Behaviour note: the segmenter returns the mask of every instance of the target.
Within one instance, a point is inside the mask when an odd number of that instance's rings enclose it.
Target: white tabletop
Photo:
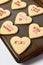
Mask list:
[[[43,65],[43,55],[41,55],[27,62],[23,64],[19,64],[15,61],[10,53],[0,38],[0,65]]]

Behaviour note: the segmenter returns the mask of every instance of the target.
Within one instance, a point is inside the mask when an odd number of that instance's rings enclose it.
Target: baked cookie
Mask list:
[[[24,2],[20,0],[13,0],[11,7],[11,9],[14,9],[12,10],[17,9],[25,8],[27,6],[26,2]]]
[[[26,15],[27,14],[23,12],[19,12],[21,13],[18,13],[15,20],[15,24],[30,24],[32,22],[32,18],[31,17]]]
[[[19,36],[15,36],[11,38],[10,43],[12,47],[17,54],[21,54],[22,53],[30,46],[31,42],[31,41],[28,37],[24,37],[20,38]]]
[[[9,16],[10,16],[10,11],[8,10],[6,10],[2,8],[0,8],[0,20],[5,18]]]
[[[29,16],[35,16],[39,15],[43,13],[43,8],[42,7],[38,7],[35,5],[31,5],[29,6],[28,7],[28,12]]]
[[[0,4],[3,4],[10,1],[11,0],[0,0]]]
[[[29,28],[29,36],[31,39],[34,38],[42,37],[43,35],[43,27],[39,27],[39,25],[35,23],[34,23],[30,25]]]
[[[13,24],[11,21],[5,21],[2,25],[0,29],[0,34],[6,35],[13,34],[17,33],[18,31],[18,27],[14,25]]]

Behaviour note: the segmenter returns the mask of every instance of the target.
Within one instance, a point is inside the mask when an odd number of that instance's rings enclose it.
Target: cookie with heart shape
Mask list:
[[[41,37],[43,36],[43,27],[39,27],[39,25],[35,23],[34,23],[30,25],[29,28],[29,36],[31,39]]]
[[[2,25],[0,29],[0,34],[5,35],[14,34],[18,32],[18,27],[14,25],[13,24],[11,21],[5,21]]]
[[[43,13],[43,8],[42,7],[38,7],[35,5],[30,5],[28,8],[28,12],[29,16],[35,16],[39,15]]]
[[[0,4],[3,4],[10,1],[11,0],[0,0]]]
[[[31,42],[31,41],[28,37],[24,37],[20,38],[19,36],[15,36],[11,38],[10,43],[13,49],[17,54],[21,54],[30,46]]]
[[[11,9],[14,9],[12,10],[17,9],[25,8],[27,6],[26,2],[24,2],[20,0],[13,0],[11,7]]]
[[[15,24],[30,24],[32,22],[32,18],[31,17],[26,15],[27,14],[23,12],[19,12],[17,15],[15,20]]]
[[[9,16],[10,16],[10,11],[9,10],[5,10],[2,8],[0,8],[0,20],[5,18]]]

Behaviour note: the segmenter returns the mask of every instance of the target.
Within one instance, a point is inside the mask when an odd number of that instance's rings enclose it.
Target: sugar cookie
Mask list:
[[[0,20],[5,18],[9,16],[10,16],[10,11],[9,10],[5,10],[2,8],[0,8]]]
[[[39,27],[39,25],[35,23],[34,23],[30,25],[29,28],[29,37],[31,38],[35,38],[42,37],[43,35],[43,27]]]
[[[0,4],[3,4],[10,1],[11,0],[0,0]]]
[[[15,24],[30,24],[32,22],[32,18],[26,15],[27,14],[23,12],[19,12],[21,13],[18,13],[15,20]]]
[[[29,38],[27,37],[23,37],[21,38],[17,36],[15,36],[11,38],[10,43],[12,47],[17,54],[21,54],[22,53],[30,46],[31,42]]]
[[[2,25],[0,29],[1,34],[6,35],[13,34],[17,33],[18,29],[18,27],[14,25],[13,24],[11,21],[5,21]]]
[[[29,16],[36,16],[43,13],[43,8],[42,7],[38,7],[35,5],[30,5],[28,8],[28,12]]]
[[[13,0],[11,7],[11,9],[18,9],[25,8],[27,6],[26,2],[24,2],[20,0]]]

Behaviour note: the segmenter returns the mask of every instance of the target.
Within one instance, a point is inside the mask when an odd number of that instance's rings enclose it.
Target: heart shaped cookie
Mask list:
[[[17,33],[18,29],[18,27],[14,25],[13,24],[11,21],[7,21],[3,23],[0,29],[0,34],[6,35],[13,34]]]
[[[24,8],[28,5],[26,3],[21,1],[22,0],[13,0],[11,7],[13,9],[19,9]]]
[[[31,42],[29,38],[27,37],[23,37],[21,38],[17,36],[15,36],[11,38],[10,43],[12,47],[17,54],[21,54],[22,53],[29,47]]]
[[[38,7],[35,5],[30,5],[28,8],[28,12],[29,16],[36,16],[43,13],[43,8],[39,7]]]
[[[35,23],[34,23],[30,25],[29,28],[29,36],[31,39],[34,38],[42,37],[43,35],[43,27],[39,27],[39,25]]]
[[[10,16],[10,11],[9,10],[5,10],[2,8],[0,8],[0,20],[9,16]]]
[[[11,0],[0,0],[0,4],[3,4],[10,1]]]
[[[15,24],[30,24],[32,22],[32,18],[26,15],[27,14],[23,12],[19,12],[21,13],[18,13],[15,20]]]

